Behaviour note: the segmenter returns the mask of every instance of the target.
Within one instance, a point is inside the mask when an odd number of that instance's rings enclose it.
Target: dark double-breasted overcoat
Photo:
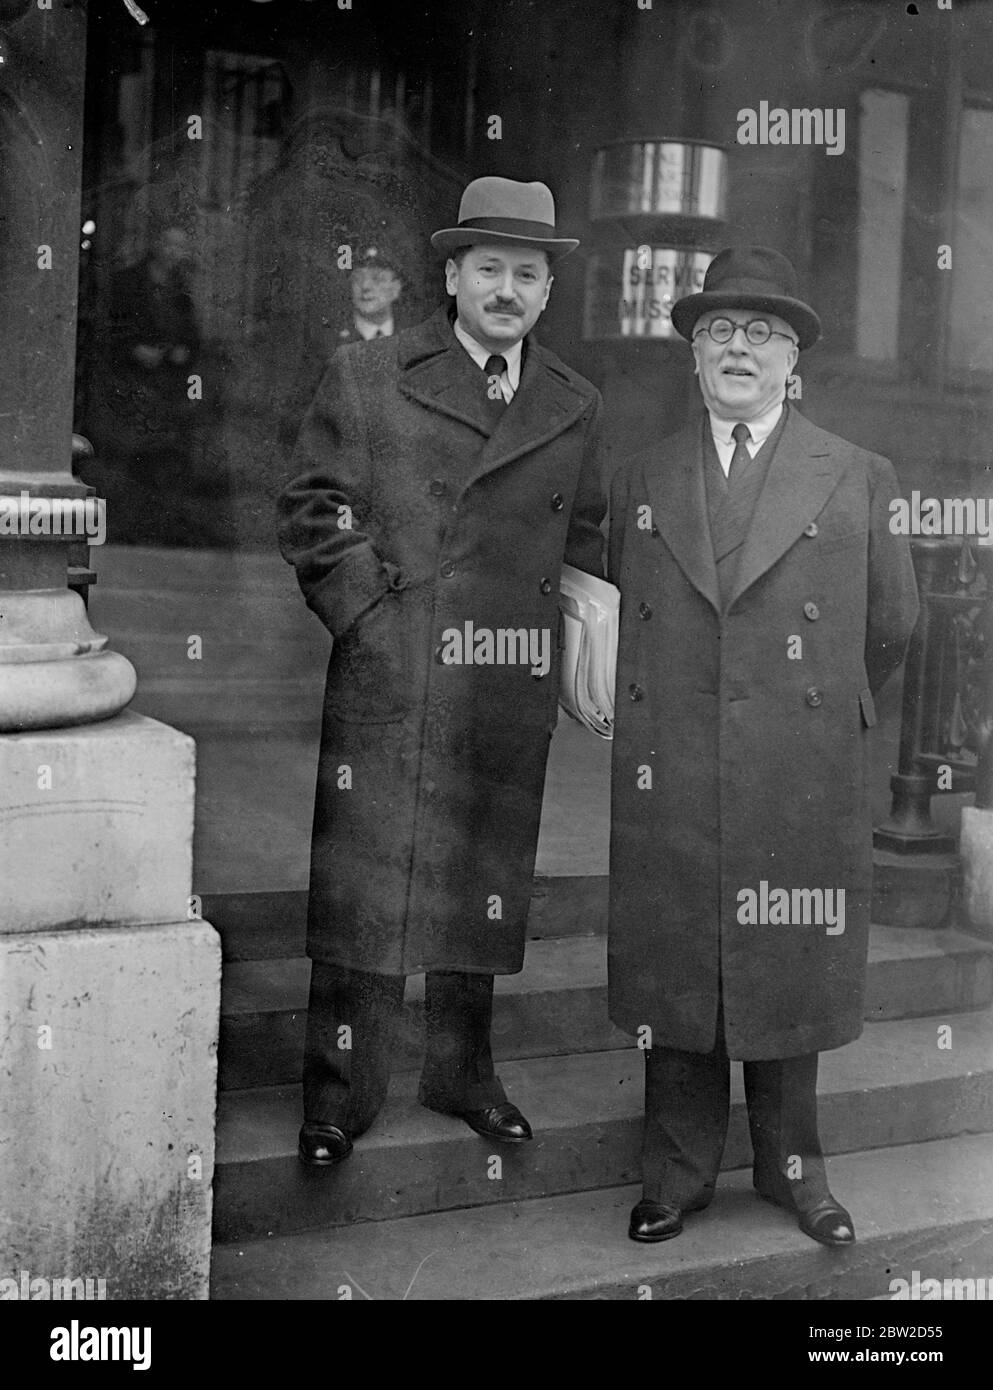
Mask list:
[[[841,1046],[861,1033],[872,874],[866,735],[875,720],[873,696],[901,660],[919,608],[908,543],[888,529],[897,480],[889,462],[820,429],[791,408],[768,471],[726,604],[722,605],[708,521],[701,418],[618,472],[612,486],[609,574],[622,592],[612,785],[609,999],[612,1019],[631,1033],[648,1024],[653,1045],[701,1053],[714,1048],[720,991],[728,1055],[745,1060],[781,1058]],[[844,930],[838,931],[836,898],[792,897],[792,890],[844,890]],[[774,889],[790,890],[790,923],[762,905]]]
[[[557,716],[559,576],[563,560],[593,573],[602,573],[601,494],[598,439],[601,404],[598,391],[531,338],[526,343],[519,390],[494,427],[487,407],[485,375],[457,341],[445,311],[391,338],[345,346],[335,354],[301,430],[293,462],[300,475],[281,497],[283,554],[294,564],[307,601],[335,637],[327,677],[312,847],[308,952],[316,959],[389,975],[442,968],[512,974],[522,965],[547,753]]]

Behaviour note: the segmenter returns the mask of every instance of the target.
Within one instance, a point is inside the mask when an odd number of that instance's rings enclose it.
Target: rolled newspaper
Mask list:
[[[618,633],[619,591],[613,584],[565,564],[561,573],[559,602],[563,627],[563,645],[559,697],[560,704],[570,716],[601,737],[609,739],[613,736],[614,696]]]

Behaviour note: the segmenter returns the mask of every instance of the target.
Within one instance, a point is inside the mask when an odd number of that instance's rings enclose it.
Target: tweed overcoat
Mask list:
[[[859,1036],[862,1026],[872,873],[872,843],[867,781],[867,732],[875,723],[873,696],[900,663],[919,608],[908,542],[889,533],[889,503],[898,488],[892,464],[814,426],[789,406],[789,413],[742,547],[735,581],[722,606],[707,513],[701,418],[618,471],[612,483],[609,573],[622,592],[612,783],[609,1002],[612,1020],[631,1033],[648,1024],[653,1045],[700,1053],[713,1049],[720,994],[728,1056],[745,1060],[782,1058],[837,1047]],[[841,899],[819,899],[825,910],[819,926],[817,896],[793,899],[792,890],[845,890],[843,932],[825,920]],[[762,908],[762,884],[791,892],[787,924],[782,908]]]
[[[298,476],[281,495],[281,548],[295,566],[306,600],[334,637],[327,678],[312,844],[308,952],[315,959],[390,975],[435,968],[513,974],[522,966],[547,754],[557,717],[559,576],[563,561],[601,575],[603,499],[599,455],[601,399],[595,388],[529,336],[518,391],[495,427],[489,422],[483,373],[455,338],[447,313],[442,311],[393,337],[344,346],[335,354],[301,429],[293,460]],[[526,662],[516,641],[497,646],[499,632],[534,635]]]

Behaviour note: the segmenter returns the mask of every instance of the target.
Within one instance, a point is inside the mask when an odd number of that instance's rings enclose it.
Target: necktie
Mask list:
[[[486,399],[491,415],[495,418],[501,415],[507,404],[503,394],[501,379],[503,374],[507,372],[508,366],[505,358],[500,355],[492,355],[487,358],[484,368],[486,383]]]
[[[740,480],[740,476],[751,461],[751,456],[746,446],[747,442],[751,437],[749,429],[746,424],[739,422],[733,427],[732,436],[735,442],[735,446],[728,472],[728,484]]]

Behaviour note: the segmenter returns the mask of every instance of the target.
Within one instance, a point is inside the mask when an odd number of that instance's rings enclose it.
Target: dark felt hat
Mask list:
[[[463,246],[498,243],[525,245],[542,249],[553,259],[576,249],[579,240],[559,236],[555,224],[554,196],[545,184],[538,182],[525,183],[493,176],[474,180],[466,188],[460,203],[458,226],[437,231],[430,237],[433,248],[449,254]]]
[[[402,278],[402,270],[397,257],[390,251],[380,246],[370,245],[361,248],[360,252],[353,260],[353,269],[362,267],[387,269],[399,278]]]
[[[796,331],[801,349],[811,346],[820,335],[820,320],[816,312],[797,296],[797,277],[793,265],[784,255],[770,248],[749,246],[726,249],[717,254],[707,270],[702,291],[680,299],[672,307],[671,316],[674,326],[683,337],[690,339],[697,320],[704,312],[723,309],[752,309],[778,316]]]

